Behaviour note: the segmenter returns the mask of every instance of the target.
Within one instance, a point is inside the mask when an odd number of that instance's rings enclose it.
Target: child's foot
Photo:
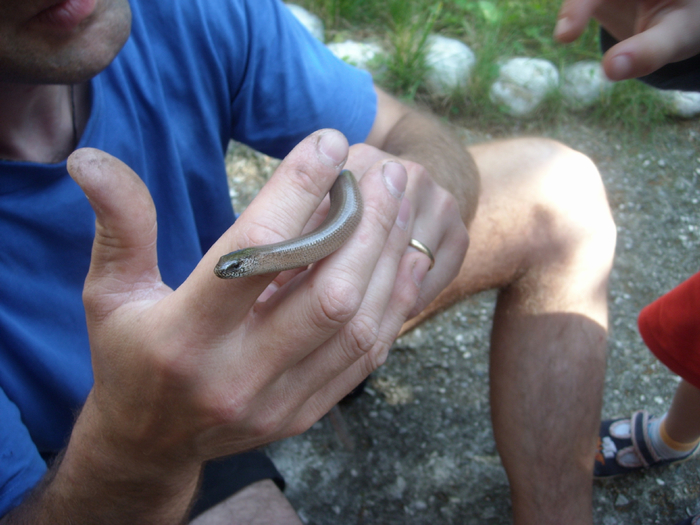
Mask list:
[[[660,443],[658,420],[651,419],[647,411],[636,411],[629,420],[625,418],[603,421],[600,428],[598,452],[595,461],[594,478],[605,478],[617,476],[655,466],[661,466],[686,461],[696,453],[700,447],[697,443],[688,451],[678,451]]]

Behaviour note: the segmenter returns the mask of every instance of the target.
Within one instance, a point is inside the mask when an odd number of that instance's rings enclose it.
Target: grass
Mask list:
[[[581,60],[599,60],[598,27],[593,22],[574,44],[563,45],[554,41],[552,34],[561,0],[293,0],[324,19],[328,40],[351,38],[358,40],[370,37],[381,41],[389,52],[381,75],[376,81],[384,88],[405,100],[425,103],[445,116],[455,120],[466,119],[473,126],[497,126],[512,120],[491,103],[488,95],[490,87],[498,73],[496,64],[499,59],[517,56],[527,56],[548,59],[560,68]],[[633,131],[641,131],[669,119],[653,90],[637,81],[625,81],[617,84],[599,104],[583,113],[576,113],[576,118]],[[425,41],[432,32],[461,40],[475,52],[477,60],[468,91],[440,99],[429,96],[422,81],[426,73],[425,56]],[[547,100],[531,120],[535,119],[545,125],[570,114],[556,95]]]

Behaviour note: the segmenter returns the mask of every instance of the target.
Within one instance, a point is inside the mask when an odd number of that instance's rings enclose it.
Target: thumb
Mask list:
[[[89,272],[85,283],[84,298],[87,310],[97,314],[106,315],[138,293],[140,298],[161,284],[157,263],[156,241],[157,237],[156,211],[148,189],[140,178],[123,162],[100,150],[86,148],[75,151],[68,159],[67,167],[69,173],[86,195],[96,215],[96,229]]]

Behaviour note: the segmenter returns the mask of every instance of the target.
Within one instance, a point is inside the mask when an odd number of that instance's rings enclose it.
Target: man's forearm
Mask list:
[[[437,183],[454,195],[459,204],[462,217],[467,227],[475,215],[480,191],[480,180],[477,168],[473,160],[460,140],[453,132],[431,115],[412,110],[404,115],[388,134],[382,149],[398,157],[416,162],[427,168]]]
[[[200,468],[190,463],[186,466],[160,465],[145,456],[115,454],[111,447],[90,432],[84,432],[86,424],[90,426],[89,415],[83,412],[78,420],[68,447],[22,504],[0,520],[1,525],[33,524],[72,525],[95,523],[107,525],[166,525],[180,524],[184,520],[197,487]]]

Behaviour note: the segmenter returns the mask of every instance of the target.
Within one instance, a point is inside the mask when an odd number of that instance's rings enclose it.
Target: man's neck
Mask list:
[[[0,159],[46,163],[58,162],[65,159],[76,147],[79,134],[82,130],[88,110],[87,84],[73,86],[65,85],[25,85],[4,83],[0,82]]]

